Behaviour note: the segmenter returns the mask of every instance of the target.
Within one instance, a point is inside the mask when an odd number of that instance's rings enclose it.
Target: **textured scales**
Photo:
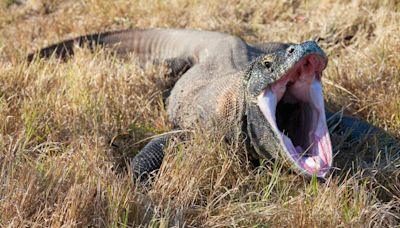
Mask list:
[[[194,123],[203,126],[224,126],[229,127],[234,131],[239,130],[250,136],[251,142],[247,143],[255,153],[251,153],[255,157],[272,157],[284,159],[290,166],[299,163],[284,152],[284,135],[280,136],[279,130],[274,129],[261,112],[262,107],[257,102],[257,96],[264,93],[272,86],[282,84],[280,79],[284,77],[292,68],[302,70],[307,66],[296,66],[297,62],[304,61],[306,65],[312,58],[306,57],[313,53],[319,61],[326,61],[326,57],[322,50],[313,42],[308,42],[301,44],[270,43],[254,45],[249,45],[238,37],[216,32],[168,29],[151,29],[147,30],[128,30],[88,35],[65,41],[42,49],[28,56],[28,60],[32,61],[36,58],[45,58],[53,55],[65,59],[69,56],[73,55],[75,46],[83,46],[93,49],[95,45],[99,45],[122,57],[131,53],[137,56],[141,65],[165,63],[170,67],[172,76],[180,76],[173,87],[167,102],[167,111],[170,119],[177,128],[192,128]],[[163,149],[168,139],[165,135],[149,142],[132,161],[133,171],[137,177],[159,168],[163,158]],[[317,164],[331,163],[331,159],[326,161],[328,154],[323,154],[324,163],[318,163],[310,158],[303,164],[305,168],[312,166],[307,174],[312,174],[314,169],[319,169]],[[315,66],[312,70],[321,73],[326,64],[326,62]],[[322,118],[320,114],[318,121],[326,125],[324,109]],[[291,90],[295,94],[294,87],[284,84],[284,90]],[[321,145],[326,145],[330,141],[325,140]],[[328,170],[324,170],[320,176],[324,176]],[[321,76],[316,75],[315,81]],[[319,65],[323,68],[317,69]]]
[[[264,52],[260,50],[251,48],[239,38],[222,33],[212,32],[204,32],[189,30],[158,29],[150,30],[129,30],[89,35],[69,40],[50,46],[28,56],[28,60],[32,61],[36,55],[40,57],[49,57],[54,54],[65,59],[69,56],[74,54],[74,46],[94,48],[95,43],[110,49],[118,55],[122,56],[133,53],[137,56],[141,65],[157,62],[167,62],[174,72],[178,72],[190,67],[175,85],[168,100],[167,110],[173,122],[178,126],[184,128],[189,127],[195,122],[203,121],[207,122],[212,117],[218,117],[222,110],[219,105],[234,107],[239,106],[225,102],[222,97],[237,102],[241,102],[237,94],[232,98],[226,95],[238,92],[240,84],[242,73],[250,61]],[[184,102],[189,96],[190,102]],[[195,99],[196,105],[192,103]]]

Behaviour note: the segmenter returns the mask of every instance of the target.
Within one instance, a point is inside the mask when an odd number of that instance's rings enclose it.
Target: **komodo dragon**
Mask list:
[[[173,87],[166,104],[167,112],[170,119],[177,128],[185,129],[192,128],[194,123],[203,126],[230,126],[231,131],[245,135],[251,156],[258,158],[273,158],[283,160],[285,164],[302,174],[323,177],[330,171],[333,159],[331,142],[326,121],[321,80],[322,72],[327,64],[327,56],[315,42],[309,41],[300,44],[286,43],[268,43],[253,45],[248,44],[238,37],[218,32],[170,29],[150,29],[146,30],[125,30],[88,35],[60,42],[28,55],[29,61],[39,58],[46,58],[53,55],[63,58],[73,55],[75,46],[85,46],[92,49],[96,45],[100,45],[119,55],[135,54],[141,64],[152,63],[161,61],[167,63],[173,73],[180,76]],[[166,135],[151,140],[131,161],[134,175],[139,176],[159,168],[164,157],[163,148],[169,139]],[[355,124],[361,126],[361,133],[366,132],[369,128],[365,122],[359,122],[355,119],[348,117],[341,122],[341,128],[350,128]]]

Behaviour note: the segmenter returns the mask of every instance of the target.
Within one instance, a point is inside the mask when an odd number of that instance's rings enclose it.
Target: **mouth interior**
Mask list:
[[[311,105],[307,102],[303,102],[294,98],[291,102],[285,102],[285,99],[281,99],[278,103],[276,109],[276,123],[279,130],[288,137],[292,141],[293,145],[297,151],[304,151],[305,155],[310,154],[310,149],[312,146],[312,139],[310,133],[315,131],[316,124],[312,124],[317,122],[318,114],[317,110],[313,109]]]
[[[287,74],[262,92],[258,98],[258,104],[263,114],[279,137],[281,145],[294,164],[302,171],[309,174],[323,177],[330,169],[332,162],[332,148],[326,123],[323,99],[322,87],[320,79],[322,71],[325,66],[324,60],[320,57],[316,55],[309,55],[300,60]]]

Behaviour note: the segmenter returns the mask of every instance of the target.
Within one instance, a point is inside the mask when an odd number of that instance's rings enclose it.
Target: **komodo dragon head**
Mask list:
[[[285,49],[279,49],[256,59],[249,68],[246,83],[246,107],[247,129],[251,143],[259,155],[266,157],[282,158],[294,168],[307,175],[315,175],[319,177],[324,177],[330,169],[332,164],[332,147],[326,121],[321,80],[321,75],[327,64],[327,58],[325,54],[315,42],[310,41],[306,43],[290,45]]]

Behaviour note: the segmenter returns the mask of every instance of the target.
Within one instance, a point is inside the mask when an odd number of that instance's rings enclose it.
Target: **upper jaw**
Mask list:
[[[293,66],[303,59],[307,57],[305,56],[312,55],[317,56],[319,57],[320,65],[315,65],[316,69],[314,70],[322,71],[326,67],[328,60],[326,55],[324,52],[318,45],[315,41],[308,41],[303,43],[290,46],[286,51],[286,58],[288,62],[288,66]],[[288,67],[291,68],[293,67]]]
[[[308,175],[315,175],[319,177],[324,177],[329,171],[332,165],[332,148],[329,134],[326,122],[321,81],[320,80],[322,71],[326,65],[326,59],[318,53],[313,53],[307,55],[301,59],[291,68],[287,72],[282,78],[265,88],[257,98],[257,103],[261,111],[278,137],[279,143],[283,149],[285,154],[298,170]],[[280,130],[277,121],[277,106],[280,101],[283,103],[292,104],[299,103],[302,108],[300,114],[303,121],[299,126],[294,126],[288,131],[301,131],[301,136],[286,135],[283,129]],[[279,122],[291,121],[282,119],[278,116]],[[304,139],[302,140],[295,140],[296,137]]]
[[[251,88],[249,88],[250,93],[252,97],[258,96],[262,91],[269,87],[271,83],[274,84],[279,81],[285,80],[284,78],[298,70],[299,66],[308,63],[303,60],[313,59],[314,65],[312,70],[317,73],[317,78],[320,79],[322,71],[326,68],[328,62],[328,58],[322,49],[318,46],[316,42],[312,41],[308,41],[300,44],[294,44],[290,46],[285,50],[281,50],[272,55],[276,64],[272,72],[268,72],[268,77],[265,77],[265,71],[257,78],[263,78],[257,83],[250,84]]]

